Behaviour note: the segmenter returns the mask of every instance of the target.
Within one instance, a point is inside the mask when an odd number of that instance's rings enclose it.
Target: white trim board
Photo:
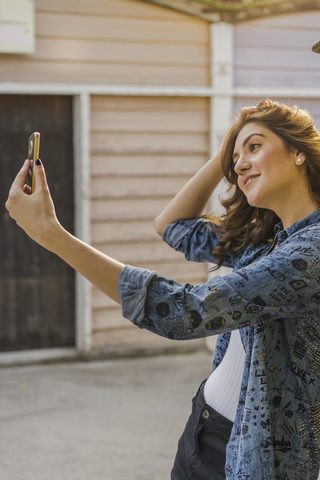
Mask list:
[[[0,354],[0,368],[19,366],[34,364],[62,361],[75,361],[79,359],[79,354],[75,348],[69,347],[62,347],[58,348],[54,347],[52,348],[34,349],[18,351],[2,352]]]
[[[74,189],[75,211],[74,217],[75,221],[75,234],[77,238],[90,245],[91,243],[91,218],[90,187],[90,150],[91,100],[89,94],[83,93],[82,94],[73,96],[73,135],[74,157]],[[92,345],[92,286],[89,281],[77,272],[75,273],[75,286],[76,332],[75,340],[77,351],[84,352],[90,352]]]
[[[309,88],[263,87],[244,87],[224,88],[217,86],[168,86],[123,85],[93,84],[40,83],[36,82],[0,82],[0,94],[12,94],[61,95],[102,95],[125,96],[172,96],[217,97],[261,97],[304,98],[320,98],[320,88]]]

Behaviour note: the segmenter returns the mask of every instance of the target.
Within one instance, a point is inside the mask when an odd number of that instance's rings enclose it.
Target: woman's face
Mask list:
[[[236,140],[233,156],[234,162],[234,169],[238,177],[238,185],[247,198],[248,202],[251,206],[270,209],[276,212],[279,210],[279,204],[282,208],[284,203],[290,202],[293,196],[299,195],[299,187],[301,190],[302,174],[301,166],[305,158],[303,154],[298,155],[298,152],[289,152],[280,138],[267,128],[257,123],[247,123],[240,132]],[[295,163],[299,157],[301,161],[299,166]]]

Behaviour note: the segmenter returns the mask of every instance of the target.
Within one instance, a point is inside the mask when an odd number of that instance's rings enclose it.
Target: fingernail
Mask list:
[[[36,165],[38,166],[42,165],[42,163],[40,159],[36,159],[35,162]]]
[[[30,161],[27,159],[24,161],[24,164]]]

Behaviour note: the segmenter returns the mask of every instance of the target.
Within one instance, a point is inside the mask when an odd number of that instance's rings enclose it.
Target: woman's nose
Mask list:
[[[237,175],[239,175],[243,174],[243,172],[247,171],[251,167],[250,163],[245,159],[246,158],[240,157],[237,161],[235,165],[234,170],[235,171]]]

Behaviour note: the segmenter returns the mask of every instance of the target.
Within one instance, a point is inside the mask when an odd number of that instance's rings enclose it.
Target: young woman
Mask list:
[[[41,162],[36,162],[36,191],[32,196],[24,181],[30,165],[26,162],[13,183],[6,206],[13,219],[36,241],[62,258],[113,299],[121,303],[124,316],[140,327],[172,339],[183,340],[218,334],[212,375],[201,385],[193,403],[193,410],[180,441],[171,476],[172,480],[219,480],[225,478],[235,480],[316,480],[319,472],[320,442],[320,208],[320,137],[309,113],[266,100],[254,107],[244,108],[228,132],[221,149],[189,182],[155,221],[156,230],[170,246],[184,253],[188,261],[213,262],[233,268],[233,272],[223,277],[216,276],[202,285],[179,284],[149,271],[124,265],[100,253],[66,232],[57,220]],[[227,214],[221,219],[201,215],[214,189],[224,176],[230,185],[227,197],[223,202]]]

